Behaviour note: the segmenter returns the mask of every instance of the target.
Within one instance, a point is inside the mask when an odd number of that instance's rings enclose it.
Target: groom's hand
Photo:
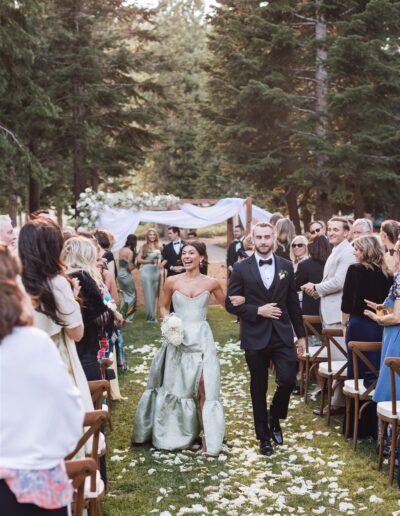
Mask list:
[[[304,337],[298,339],[296,345],[297,353],[297,357],[299,358],[303,356],[306,351],[306,342]]]
[[[258,308],[257,315],[259,315],[265,318],[278,319],[279,319],[282,314],[282,312],[280,308],[276,306],[278,304],[276,303],[268,303]]]

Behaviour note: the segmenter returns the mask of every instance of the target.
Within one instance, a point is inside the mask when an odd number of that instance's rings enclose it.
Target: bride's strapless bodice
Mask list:
[[[207,316],[210,294],[208,291],[204,291],[200,294],[192,298],[178,291],[173,292],[173,302],[174,310],[177,316],[182,319],[183,322],[201,322],[206,320]]]

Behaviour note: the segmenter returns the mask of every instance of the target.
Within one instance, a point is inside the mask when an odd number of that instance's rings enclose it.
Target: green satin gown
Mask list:
[[[156,298],[158,297],[160,284],[160,270],[158,264],[143,264],[140,268],[140,273],[145,305],[146,319],[150,322],[155,322],[156,318],[156,314],[155,310],[156,304]],[[147,260],[155,260],[161,258],[161,252],[157,250],[155,251],[149,251],[143,258]]]
[[[216,456],[221,452],[225,429],[225,422],[223,409],[220,399],[220,367],[212,332],[206,320],[210,293],[206,291],[193,298],[188,297],[177,290],[173,295],[173,303],[176,315],[182,319],[184,332],[183,343],[178,347],[164,343],[155,355],[150,371],[146,390],[141,397],[134,419],[134,426],[132,438],[133,443],[143,443],[151,441],[157,449],[178,450],[190,447],[203,429],[208,454]],[[205,401],[201,415],[199,404],[199,383],[203,373],[205,392]]]
[[[124,259],[119,260],[117,280],[121,291],[122,297],[120,307],[120,311],[124,318],[130,321],[133,319],[137,297],[135,284],[131,273],[128,269],[130,262]]]

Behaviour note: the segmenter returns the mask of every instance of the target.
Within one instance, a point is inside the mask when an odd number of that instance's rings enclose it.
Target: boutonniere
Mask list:
[[[278,274],[279,280],[283,280],[288,274],[288,271],[286,270],[280,270]]]

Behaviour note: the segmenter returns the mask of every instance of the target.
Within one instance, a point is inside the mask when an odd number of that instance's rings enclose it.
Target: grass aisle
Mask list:
[[[289,415],[284,426],[285,445],[278,449],[272,458],[261,457],[258,453],[253,427],[247,369],[238,343],[238,326],[232,323],[233,319],[220,308],[214,306],[210,311],[210,321],[218,347],[222,370],[222,395],[227,424],[226,445],[218,459],[202,459],[194,450],[176,453],[160,452],[148,446],[130,447],[133,414],[139,398],[145,388],[148,371],[153,356],[159,344],[159,326],[146,324],[142,310],[137,315],[135,321],[124,330],[129,369],[120,379],[121,393],[127,399],[113,404],[113,431],[110,435],[108,462],[109,490],[105,503],[105,514],[110,516],[159,514],[163,516],[189,514],[242,515],[353,514],[388,515],[400,510],[399,489],[387,487],[387,469],[380,473],[376,472],[374,446],[363,442],[355,455],[343,438],[339,419],[329,428],[312,414],[312,406],[305,407],[298,397],[292,397]]]

